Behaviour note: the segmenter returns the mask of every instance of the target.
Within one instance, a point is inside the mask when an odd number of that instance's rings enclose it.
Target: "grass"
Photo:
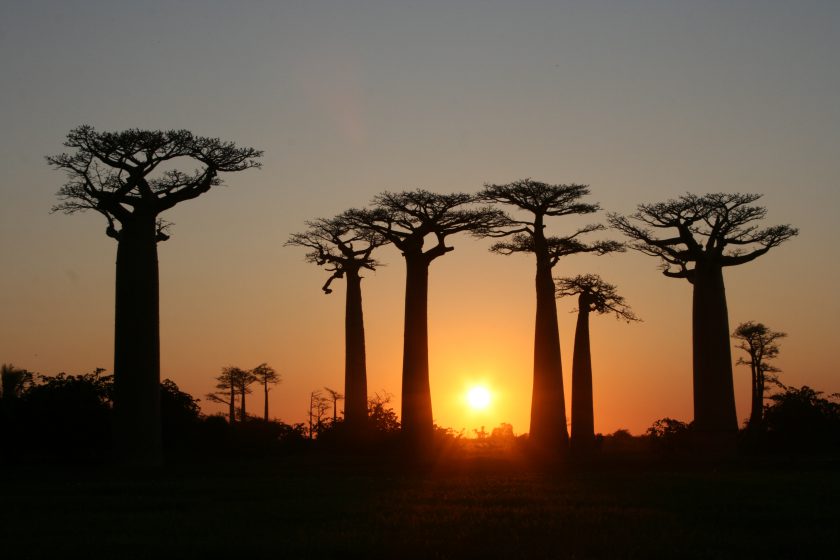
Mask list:
[[[458,453],[421,466],[328,455],[304,455],[279,459],[176,465],[150,472],[128,472],[109,468],[4,468],[0,500],[0,551],[3,557],[192,558],[232,555],[237,558],[560,558],[782,558],[817,556],[835,547],[840,479],[837,463],[687,467],[658,464],[535,465],[514,456],[466,456]]]

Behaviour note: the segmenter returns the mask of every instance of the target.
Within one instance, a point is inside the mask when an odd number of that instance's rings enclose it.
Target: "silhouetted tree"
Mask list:
[[[786,224],[762,229],[755,223],[765,218],[766,209],[751,204],[762,196],[757,194],[713,193],[700,196],[689,194],[667,202],[639,205],[636,213],[629,216],[610,215],[610,224],[633,240],[631,247],[645,254],[661,259],[663,272],[667,277],[687,279],[693,287],[692,327],[693,337],[694,432],[713,446],[731,447],[738,428],[734,396],[727,307],[722,268],[750,262],[797,234],[798,230]],[[656,230],[666,230],[663,237],[657,237]]]
[[[3,364],[0,367],[0,395],[4,400],[9,401],[16,399],[33,383],[33,374],[25,369],[16,368],[13,364]]]
[[[323,396],[320,390],[310,392],[309,412],[308,410],[309,420],[309,440],[313,439],[314,434],[321,431],[323,423],[323,418],[329,407],[329,400]]]
[[[832,395],[827,398],[822,397],[823,393],[806,386],[799,388],[786,386],[785,391],[769,397],[771,404],[764,409],[764,426],[772,449],[787,451],[819,451],[831,448],[840,448],[840,402],[837,402],[838,395]]]
[[[737,348],[745,351],[748,355],[748,359],[738,358],[737,365],[750,365],[751,377],[751,411],[748,426],[752,429],[760,428],[763,421],[764,402],[767,383],[772,383],[783,387],[775,374],[782,371],[765,361],[778,357],[779,347],[776,341],[787,336],[786,333],[771,330],[763,324],[749,321],[739,324],[731,336],[739,341]]]
[[[167,239],[167,223],[159,218],[160,214],[181,202],[195,198],[222,182],[220,173],[240,171],[260,165],[256,160],[262,153],[251,148],[242,148],[215,138],[198,137],[187,131],[148,131],[133,129],[120,132],[96,132],[92,126],[80,126],[70,131],[64,145],[73,151],[46,158],[53,167],[67,172],[68,180],[58,192],[61,202],[53,208],[68,214],[92,209],[105,216],[107,221],[106,235],[117,239],[115,330],[114,397],[115,441],[118,454],[127,462],[156,464],[162,461],[160,403],[159,283],[158,274],[157,243]],[[190,173],[172,168],[182,162],[201,165]]]
[[[264,419],[267,423],[269,419],[269,406],[268,402],[269,384],[278,384],[282,382],[281,376],[270,366],[266,363],[262,363],[253,369],[251,373],[257,383],[261,384],[263,386],[264,394]]]
[[[250,385],[256,381],[254,374],[250,371],[237,368],[234,376],[236,387],[240,397],[240,421],[244,422],[248,419],[246,409],[246,395],[251,393]]]
[[[602,314],[607,313],[614,313],[617,318],[630,322],[640,320],[631,310],[622,296],[618,295],[615,286],[604,281],[598,275],[588,274],[574,277],[556,278],[557,285],[556,292],[557,297],[578,296],[578,314],[575,335],[572,371],[572,396],[571,447],[573,451],[588,451],[593,449],[595,444],[592,369],[591,362],[589,320],[590,313]]]
[[[579,253],[592,253],[603,254],[621,249],[621,244],[609,241],[601,241],[588,244],[579,239],[585,234],[604,229],[603,225],[587,225],[564,237],[546,236],[546,218],[594,213],[600,209],[599,205],[580,202],[581,198],[590,193],[587,185],[553,185],[525,179],[502,185],[486,184],[480,195],[483,200],[512,206],[531,215],[526,218],[510,218],[504,230],[492,232],[491,236],[510,236],[510,240],[494,244],[490,251],[505,255],[516,253],[532,253],[536,259],[536,306],[532,403],[529,440],[545,448],[563,450],[568,444],[560,346],[555,297],[555,285],[552,278],[552,270],[561,257]]]
[[[322,288],[327,295],[332,292],[330,286],[333,280],[342,278],[346,280],[345,324],[345,391],[346,395],[345,418],[348,428],[356,432],[365,426],[367,415],[367,384],[365,339],[361,287],[361,270],[366,269],[373,271],[380,265],[371,255],[374,250],[388,241],[373,230],[354,228],[351,222],[342,215],[331,219],[321,219],[307,222],[308,231],[292,235],[286,244],[307,248],[306,261],[325,267],[332,274]]]
[[[406,263],[406,276],[402,386],[402,432],[417,448],[431,443],[433,432],[432,406],[429,379],[427,302],[428,298],[428,270],[433,260],[455,249],[446,245],[446,238],[460,232],[479,232],[502,222],[502,213],[489,208],[467,208],[476,198],[472,195],[462,193],[450,194],[438,194],[424,190],[396,193],[386,192],[375,197],[372,209],[351,210],[344,214],[355,227],[379,234],[401,251]],[[430,236],[434,245],[424,250],[424,243]]]
[[[333,423],[337,423],[337,402],[346,398],[342,394],[328,387],[324,387],[324,389],[329,395],[328,399],[332,402],[333,412],[333,417],[332,419]]]
[[[239,412],[239,418],[244,421],[246,419],[245,412],[245,391],[250,392],[248,385],[254,381],[251,373],[238,367],[232,366],[228,366],[223,368],[219,376],[216,377],[216,392],[207,394],[206,398],[212,401],[227,405],[229,408],[228,420],[231,425],[235,423],[237,415],[236,412],[236,400],[237,396],[241,396]],[[250,381],[247,379],[251,377]]]
[[[395,433],[400,431],[400,422],[394,410],[390,407],[391,395],[387,393],[382,394],[376,393],[368,400],[368,416],[370,424],[373,430],[382,434],[388,434]]]

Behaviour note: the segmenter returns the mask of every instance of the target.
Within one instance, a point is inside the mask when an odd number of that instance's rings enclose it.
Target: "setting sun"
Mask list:
[[[476,386],[469,389],[466,398],[470,407],[477,410],[481,410],[487,408],[491,401],[491,393],[485,386]]]

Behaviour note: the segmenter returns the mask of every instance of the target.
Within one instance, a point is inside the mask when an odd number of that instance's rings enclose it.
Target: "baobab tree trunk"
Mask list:
[[[693,276],[693,374],[694,396],[694,422],[700,445],[723,449],[734,447],[737,430],[737,419],[735,406],[729,334],[728,315],[722,269],[719,265],[698,262]]]
[[[114,403],[114,434],[116,455],[121,461],[137,465],[154,465],[162,463],[160,392],[159,289],[155,215],[141,216],[125,222],[119,235],[116,261],[115,312]]]
[[[358,431],[365,427],[367,416],[367,392],[365,339],[361,289],[361,278],[356,270],[349,270],[345,272],[346,284],[345,345],[345,419],[351,431]]]
[[[407,276],[406,280],[403,365],[402,386],[402,430],[405,437],[413,445],[422,446],[431,442],[433,430],[433,421],[429,379],[427,305],[428,295],[428,262],[423,255],[416,256],[406,255]]]
[[[571,450],[575,452],[585,452],[591,450],[594,446],[594,427],[593,390],[589,328],[590,302],[582,293],[579,298],[579,309],[575,334],[572,374],[571,442]]]
[[[229,424],[232,425],[236,422],[236,411],[235,402],[236,400],[235,387],[232,381],[231,383],[230,390],[229,413]]]
[[[568,433],[567,429],[561,359],[554,284],[551,274],[551,267],[547,256],[537,255],[536,290],[536,305],[533,388],[530,427],[530,439],[540,447],[554,451],[564,451],[568,444]]]
[[[268,389],[268,382],[264,382],[264,421],[268,423],[269,417],[269,413],[268,394],[269,390]]]
[[[752,384],[751,403],[751,412],[748,425],[752,429],[756,429],[760,427],[763,421],[763,408],[764,378],[760,364],[755,364],[755,356],[751,363]]]

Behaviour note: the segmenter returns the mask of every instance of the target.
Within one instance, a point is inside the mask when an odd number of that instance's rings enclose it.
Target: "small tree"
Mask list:
[[[269,385],[275,385],[281,383],[282,379],[280,374],[276,372],[273,368],[266,363],[262,363],[253,369],[251,373],[255,381],[263,386],[264,394],[264,421],[269,421],[269,411],[268,394],[270,390]]]
[[[242,148],[219,139],[195,136],[186,130],[150,131],[133,129],[120,132],[96,132],[92,126],[80,126],[70,131],[64,145],[72,151],[47,158],[52,167],[67,172],[68,180],[57,194],[61,201],[53,210],[69,214],[90,210],[98,212],[107,219],[106,235],[117,240],[114,375],[114,434],[118,455],[128,462],[138,464],[159,464],[162,460],[160,397],[159,286],[157,243],[168,239],[167,225],[159,215],[180,203],[197,197],[223,182],[219,174],[259,167],[257,160],[263,153],[252,148]],[[200,166],[192,172],[175,169],[181,163]]]
[[[592,312],[597,314],[612,313],[618,318],[628,322],[640,320],[625,302],[624,298],[617,293],[615,286],[604,281],[598,275],[590,274],[557,279],[556,297],[578,296],[578,315],[575,334],[572,373],[572,421],[571,446],[573,451],[590,451],[595,445],[593,388],[589,327],[589,317]]]
[[[332,402],[333,414],[332,421],[334,425],[337,421],[337,402],[346,398],[342,394],[328,387],[324,387],[324,389],[328,394],[328,400]]]
[[[329,408],[329,400],[322,394],[320,390],[310,392],[309,411],[308,410],[309,423],[309,440],[313,439],[314,434],[321,432],[323,425],[323,419]]]
[[[727,308],[723,274],[724,267],[741,265],[756,259],[797,234],[798,230],[788,225],[761,228],[756,224],[766,216],[766,209],[751,204],[760,198],[759,194],[713,193],[700,196],[689,194],[667,202],[639,205],[636,213],[629,216],[610,215],[609,220],[612,225],[631,239],[633,250],[661,259],[663,273],[666,277],[687,279],[693,286],[692,325],[694,406],[694,434],[701,436],[714,447],[732,447],[738,427],[735,406]],[[663,231],[664,235],[659,237],[656,231]]]
[[[483,201],[508,205],[528,216],[508,218],[505,228],[491,232],[491,236],[509,236],[509,240],[494,244],[490,251],[505,255],[520,253],[534,254],[536,262],[535,288],[536,292],[536,306],[533,371],[533,388],[529,439],[540,446],[550,449],[564,450],[568,444],[559,333],[552,270],[562,257],[579,253],[592,253],[603,254],[621,249],[621,243],[603,241],[587,244],[580,240],[581,236],[605,228],[596,224],[585,226],[564,237],[546,235],[545,231],[547,218],[596,213],[600,208],[598,204],[583,203],[579,200],[590,193],[587,185],[554,185],[526,179],[506,184],[486,184],[480,195]]]
[[[747,352],[748,358],[738,357],[737,364],[750,366],[751,378],[751,411],[748,425],[750,429],[759,429],[763,422],[764,403],[767,383],[771,383],[782,386],[776,375],[780,370],[766,362],[777,357],[780,350],[777,341],[787,336],[786,333],[773,331],[761,323],[749,321],[740,324],[731,336],[738,341],[737,348]]]

